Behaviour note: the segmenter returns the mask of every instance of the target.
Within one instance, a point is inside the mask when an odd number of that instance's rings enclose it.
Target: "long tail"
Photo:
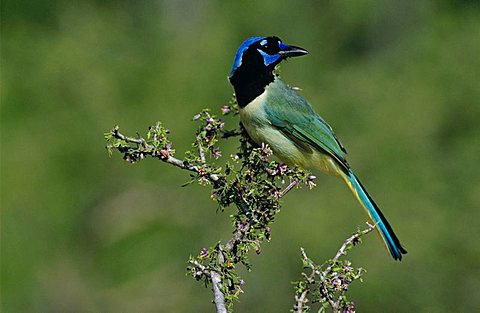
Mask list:
[[[378,207],[368,193],[359,180],[350,169],[346,174],[342,175],[342,177],[358,200],[364,208],[371,219],[377,225],[377,229],[393,258],[400,261],[402,258],[402,254],[406,254],[407,252],[400,243],[392,228]]]

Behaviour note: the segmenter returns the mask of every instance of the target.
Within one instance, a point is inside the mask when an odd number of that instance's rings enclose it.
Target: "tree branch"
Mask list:
[[[149,128],[145,137],[130,137],[120,133],[118,126],[105,134],[108,151],[117,150],[123,154],[123,158],[132,163],[143,160],[147,155],[182,169],[196,173],[190,182],[198,181],[202,186],[211,181],[212,190],[211,198],[217,201],[222,211],[232,205],[236,205],[239,212],[230,215],[235,228],[230,238],[223,244],[219,242],[213,247],[203,248],[198,256],[191,256],[188,268],[194,279],[205,281],[205,285],[212,284],[213,300],[217,313],[225,313],[233,311],[233,302],[242,293],[243,279],[239,276],[235,265],[240,263],[250,269],[249,252],[253,249],[259,255],[261,242],[271,240],[270,225],[279,211],[282,198],[297,186],[305,185],[311,188],[315,186],[315,177],[300,169],[287,166],[271,160],[272,150],[268,145],[263,144],[259,146],[252,142],[244,130],[225,131],[224,122],[211,114],[209,110],[204,110],[193,119],[204,124],[198,128],[191,150],[187,151],[183,159],[174,157],[175,152],[168,138],[169,131],[159,122]],[[308,311],[309,285],[318,286],[312,303],[319,302],[336,310],[348,306],[345,294],[349,284],[360,277],[361,271],[355,272],[348,262],[338,260],[361,236],[371,231],[375,226],[371,226],[367,229],[356,233],[346,240],[331,260],[321,267],[313,263],[302,248],[302,256],[305,266],[312,269],[310,275],[302,273],[306,284],[299,283],[295,297],[295,312],[299,313]],[[227,161],[221,168],[214,161],[223,155],[217,144],[219,138],[226,138],[240,135],[240,146],[238,152],[232,155],[233,163]],[[289,182],[285,187],[284,181]]]
[[[352,235],[352,236],[346,239],[332,260],[331,264],[321,273],[324,277],[328,275],[332,268],[337,262],[342,255],[346,255],[346,253],[347,247],[358,242],[358,239],[364,235],[371,232],[376,226],[376,224],[371,224],[367,222],[367,228],[363,230],[360,230]]]
[[[208,270],[205,266],[196,261],[190,261],[191,265],[192,264],[199,269],[202,273],[211,277],[212,285],[213,285],[214,301],[216,308],[217,313],[226,313],[228,312],[226,308],[224,295],[221,290],[221,285],[222,285],[220,277],[220,275],[215,271]]]
[[[296,186],[297,186],[299,182],[297,180],[293,180],[286,188],[279,193],[278,198],[279,199],[283,197]]]
[[[253,223],[252,222],[248,222],[241,228],[234,232],[234,233],[230,240],[225,244],[225,248],[227,251],[231,251],[238,243],[240,243],[244,236],[249,230]],[[277,198],[277,199],[281,199],[283,197],[289,192],[296,186],[297,186],[299,182],[297,180],[293,180],[287,187],[278,193]]]
[[[128,143],[134,143],[140,146],[145,150],[147,154],[153,154],[150,152],[155,150],[155,147],[153,145],[149,145],[144,138],[140,137],[141,138],[134,138],[126,136],[119,132],[118,127],[115,127],[111,133],[114,138],[118,139],[123,140]],[[202,174],[201,168],[195,165],[189,163],[185,161],[174,157],[170,155],[165,156],[163,154],[160,158],[162,161],[183,169],[201,174]],[[216,182],[220,179],[217,174],[209,174],[208,177],[211,181]]]
[[[323,306],[328,305],[332,308],[333,312],[354,312],[354,303],[347,301],[345,295],[350,283],[357,279],[361,276],[363,269],[360,268],[356,270],[352,268],[349,261],[340,261],[341,256],[346,255],[349,248],[353,245],[357,244],[362,236],[372,231],[376,226],[376,224],[372,225],[367,223],[368,227],[363,230],[359,230],[351,236],[345,240],[333,258],[321,266],[315,264],[307,255],[303,247],[301,250],[301,254],[305,269],[310,267],[311,271],[309,275],[302,273],[303,281],[297,282],[297,289],[295,297],[294,311],[297,313],[303,313],[309,311],[307,304],[309,300],[306,296],[311,292],[309,285],[321,291],[319,295],[313,293],[313,303],[317,302],[321,302]]]
[[[213,285],[214,301],[216,308],[217,313],[227,313],[227,311],[225,303],[225,299],[224,295],[221,290],[220,285],[221,287],[221,280],[220,276],[217,272],[213,271],[210,271],[210,275],[212,282]]]

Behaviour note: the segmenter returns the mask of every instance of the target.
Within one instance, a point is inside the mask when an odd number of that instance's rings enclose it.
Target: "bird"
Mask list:
[[[407,253],[387,220],[379,208],[355,174],[346,159],[347,151],[334,133],[332,129],[320,115],[316,113],[310,103],[293,88],[281,80],[275,72],[276,65],[289,58],[307,55],[308,51],[300,47],[286,44],[276,36],[257,36],[246,39],[240,46],[235,55],[232,68],[228,78],[234,89],[235,96],[239,107],[239,114],[241,123],[251,139],[258,145],[268,144],[277,158],[288,165],[298,166],[302,168],[315,168],[328,175],[340,177],[347,185],[375,225],[380,236],[394,260],[401,261],[402,255]]]

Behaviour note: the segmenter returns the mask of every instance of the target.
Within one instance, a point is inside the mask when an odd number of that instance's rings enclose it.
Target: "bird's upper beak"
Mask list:
[[[280,43],[280,51],[278,52],[282,57],[283,58],[293,57],[300,56],[308,54],[308,51],[302,48],[296,46],[292,46],[284,44],[285,43]]]

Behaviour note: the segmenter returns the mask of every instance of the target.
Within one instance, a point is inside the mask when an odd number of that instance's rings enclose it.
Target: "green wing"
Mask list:
[[[298,145],[308,151],[309,146],[332,156],[343,167],[348,170],[349,166],[346,160],[346,150],[335,135],[331,127],[316,113],[308,102],[294,90],[277,78],[272,87],[268,89],[268,99],[265,108],[267,117],[272,124],[278,128]]]

